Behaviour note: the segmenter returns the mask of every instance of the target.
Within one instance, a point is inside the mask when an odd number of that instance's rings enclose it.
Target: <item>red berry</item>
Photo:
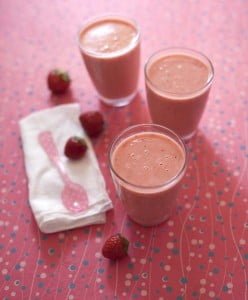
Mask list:
[[[47,80],[48,87],[52,92],[56,94],[63,93],[68,89],[70,84],[71,80],[67,72],[57,69],[53,69],[55,70],[50,71],[48,75]]]
[[[79,137],[72,137],[67,140],[64,150],[64,154],[70,159],[75,160],[79,159],[83,157],[87,149],[87,145],[84,139],[83,139]]]
[[[124,237],[120,234],[118,233],[108,238],[103,246],[102,251],[103,256],[109,259],[113,260],[117,260],[122,258],[126,256],[128,251],[129,243],[129,241]]]
[[[82,113],[79,118],[81,124],[87,133],[90,137],[94,137],[100,134],[102,131],[104,127],[104,121],[103,117],[101,113],[97,111],[88,111],[90,112]]]

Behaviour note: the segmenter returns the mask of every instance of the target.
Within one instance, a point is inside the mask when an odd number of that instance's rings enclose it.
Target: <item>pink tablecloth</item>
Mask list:
[[[248,299],[248,168],[248,87],[248,6],[246,1],[151,1],[147,0],[139,1],[50,1],[46,0],[40,1],[8,0],[0,3],[0,183],[0,299],[177,299]],[[107,164],[107,148],[113,137],[128,125],[149,121],[144,90],[143,65],[148,56],[161,47],[184,46],[200,50],[210,57],[215,67],[215,79],[208,106],[196,137],[188,145],[190,152],[189,166],[173,217],[165,224],[152,228],[144,228],[135,224],[126,217],[121,204],[115,194]],[[88,227],[45,236],[38,230],[28,203],[27,179],[25,174],[18,120],[34,111],[72,101],[79,102],[84,110],[100,108],[108,122],[104,134],[95,141],[94,145],[115,209],[108,213],[106,225]],[[131,105],[120,109],[116,109],[100,105],[82,62],[77,48],[76,33],[87,17],[110,12],[120,13],[135,18],[139,24],[142,32],[142,62],[139,94]],[[130,239],[129,257],[117,263],[112,263],[102,257],[101,248],[107,236],[116,232],[121,232]],[[50,69],[57,66],[68,69],[73,79],[71,93],[61,97],[52,97],[46,86],[46,75]]]

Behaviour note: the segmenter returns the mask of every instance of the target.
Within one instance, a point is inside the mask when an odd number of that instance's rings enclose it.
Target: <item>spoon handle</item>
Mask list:
[[[56,146],[54,140],[50,131],[44,131],[40,133],[38,137],[39,142],[49,158],[53,164],[55,166],[61,177],[65,183],[69,181],[69,179],[66,173],[65,167],[64,166],[60,160],[59,158],[59,154]]]

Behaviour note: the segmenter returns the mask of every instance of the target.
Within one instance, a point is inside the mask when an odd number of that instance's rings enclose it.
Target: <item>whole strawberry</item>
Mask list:
[[[103,246],[102,251],[103,256],[109,259],[113,260],[117,260],[122,258],[126,256],[128,251],[129,243],[129,241],[119,233],[108,238]]]
[[[89,112],[82,113],[79,117],[81,124],[87,133],[90,137],[94,137],[100,134],[102,131],[104,127],[104,120],[102,114],[98,111],[87,111]]]
[[[84,156],[87,149],[87,145],[84,139],[75,136],[68,139],[65,145],[64,152],[64,153],[69,159],[76,160],[81,158]]]
[[[48,87],[53,93],[57,94],[64,93],[69,87],[71,80],[67,72],[64,71],[59,69],[55,69],[51,71],[50,71],[48,75],[47,80]]]

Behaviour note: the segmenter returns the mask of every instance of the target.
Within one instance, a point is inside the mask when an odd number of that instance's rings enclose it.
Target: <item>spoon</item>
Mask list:
[[[64,186],[61,195],[62,201],[64,205],[69,211],[75,212],[80,212],[86,210],[88,207],[88,199],[87,194],[84,188],[79,184],[72,182],[68,176],[64,166],[59,157],[59,154],[51,132],[52,131],[42,131],[38,136],[39,142],[43,149],[46,153],[54,167],[56,168],[60,176],[64,183]]]

